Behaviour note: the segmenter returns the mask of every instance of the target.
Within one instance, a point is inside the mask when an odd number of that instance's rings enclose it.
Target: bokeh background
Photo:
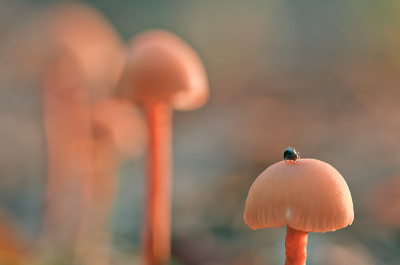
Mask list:
[[[253,181],[267,167],[281,160],[283,152],[288,146],[293,146],[305,157],[320,159],[334,166],[347,181],[354,202],[355,220],[351,226],[334,232],[309,235],[307,264],[400,265],[400,1],[356,0],[349,1],[229,0],[114,1],[92,0],[83,2],[104,15],[124,45],[134,35],[146,29],[157,28],[169,30],[183,38],[198,52],[206,67],[210,85],[210,99],[204,107],[195,111],[174,113],[174,170],[172,248],[172,264],[202,265],[209,264],[284,264],[285,228],[252,231],[244,222],[243,215],[247,193]],[[75,254],[65,238],[50,239],[55,231],[46,236],[43,228],[49,203],[48,184],[49,146],[43,84],[49,67],[64,63],[63,59],[52,64],[53,43],[46,38],[46,27],[52,24],[51,20],[42,20],[50,11],[50,6],[68,1],[0,0],[0,264],[73,264]],[[103,189],[98,195],[100,204],[111,206],[99,215],[108,220],[110,229],[103,232],[99,253],[103,253],[110,264],[140,264],[140,233],[143,207],[146,141],[140,110],[129,110],[127,138],[138,138],[132,143],[120,143],[135,151],[127,151],[115,161],[109,178],[103,179],[105,202],[101,201]],[[76,190],[65,187],[62,198],[69,213],[58,221],[59,227],[73,227],[79,208]],[[91,87],[90,98],[106,99],[112,96],[112,89],[96,93],[96,87]],[[109,159],[106,152],[100,154],[107,166]],[[56,201],[63,185],[52,195]],[[108,129],[100,130],[100,135],[108,135]],[[107,190],[108,186],[115,187],[114,192]],[[62,118],[52,118],[62,124]]]

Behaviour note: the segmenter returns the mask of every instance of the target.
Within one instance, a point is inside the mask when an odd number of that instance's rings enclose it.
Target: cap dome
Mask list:
[[[298,163],[281,161],[267,168],[255,181],[251,187],[247,198],[244,217],[247,224],[253,229],[274,227],[275,228],[287,225],[302,231],[319,232],[333,231],[344,227],[352,223],[354,218],[353,205],[351,195],[348,187],[345,181],[338,171],[330,165],[324,162],[313,159],[301,159]]]
[[[168,102],[176,109],[181,110],[188,110],[197,108],[203,105],[206,101],[208,97],[208,85],[207,78],[204,67],[200,59],[194,50],[182,40],[170,32],[161,30],[151,30],[143,33],[134,38],[131,45],[127,63],[118,88],[117,94],[130,98],[141,103]]]
[[[99,89],[103,89],[103,93],[109,93],[115,86],[122,72],[125,58],[125,49],[120,38],[117,33],[104,16],[95,9],[88,5],[78,2],[63,2],[50,5],[47,10],[47,15],[46,20],[51,40],[56,45],[57,49],[65,50],[66,49],[75,56],[81,67],[81,71],[86,82],[94,86],[97,93]]]

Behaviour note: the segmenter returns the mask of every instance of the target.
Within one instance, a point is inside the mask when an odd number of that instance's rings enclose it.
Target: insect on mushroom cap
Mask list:
[[[298,230],[313,232],[322,232],[333,231],[345,227],[353,222],[354,216],[352,198],[346,182],[337,170],[327,163],[314,159],[302,159],[297,163],[286,163],[283,161],[277,163],[267,168],[255,181],[251,187],[247,198],[244,217],[245,221],[252,229],[265,228],[271,227],[276,228],[288,225]]]
[[[127,63],[119,84],[117,91],[117,95],[130,98],[140,103],[146,103],[169,102],[174,109],[183,110],[188,110],[195,109],[203,105],[208,98],[208,83],[206,73],[203,65],[197,53],[187,44],[182,40],[170,32],[162,30],[150,30],[142,33],[133,38],[130,47]]]
[[[288,160],[297,162],[298,159],[300,159],[300,153],[299,153],[293,148],[290,147],[288,148],[284,151],[283,157],[285,161]]]

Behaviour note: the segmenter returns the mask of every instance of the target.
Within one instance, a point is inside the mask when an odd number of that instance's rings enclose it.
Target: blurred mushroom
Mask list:
[[[153,30],[142,33],[133,39],[131,45],[127,63],[117,90],[117,95],[138,103],[144,110],[147,116],[149,131],[149,138],[150,144],[148,158],[148,186],[145,211],[143,237],[143,244],[145,264],[166,264],[170,258],[171,194],[172,170],[171,145],[171,127],[172,109],[183,110],[190,110],[202,106],[208,98],[208,87],[206,74],[202,63],[196,52],[180,39],[171,33],[159,30]]]
[[[112,243],[112,239],[110,231],[110,216],[113,208],[117,190],[117,175],[119,163],[122,159],[132,158],[138,155],[142,149],[145,136],[144,125],[144,121],[138,112],[136,106],[110,98],[93,102],[92,109],[93,137],[93,166],[94,172],[90,202],[86,215],[83,228],[81,232],[79,245],[77,246],[76,259],[77,264],[107,265],[110,261],[110,246]]]
[[[20,22],[7,32],[0,45],[0,74],[2,78],[15,84],[21,84],[30,87],[37,82],[41,83],[41,75],[46,69],[49,61],[53,60],[54,54],[59,52],[60,48],[69,50],[76,58],[81,67],[81,71],[88,89],[98,95],[110,94],[115,86],[123,69],[124,61],[126,57],[124,46],[116,31],[103,15],[89,5],[82,2],[72,1],[64,1],[50,4],[39,10],[32,10],[29,14],[18,18]]]
[[[300,265],[305,263],[308,232],[322,232],[333,231],[345,227],[353,222],[354,216],[351,194],[345,181],[338,171],[325,162],[313,159],[300,159],[297,163],[290,161],[281,161],[267,168],[255,181],[251,187],[246,203],[244,217],[245,221],[252,229],[287,226],[287,231],[285,247],[286,251],[286,265],[295,264]]]
[[[44,121],[48,150],[48,173],[46,197],[46,208],[44,220],[44,233],[46,238],[55,245],[63,248],[67,245],[71,246],[76,230],[78,219],[77,207],[81,207],[83,182],[88,182],[92,176],[92,167],[90,142],[92,137],[91,119],[88,92],[82,89],[83,83],[75,57],[64,51],[57,56],[49,65],[44,77],[43,88],[43,103]]]
[[[51,227],[52,232],[46,232],[47,236],[54,237],[66,228],[65,235],[68,239],[58,240],[58,244],[76,245],[78,259],[80,259],[81,250],[90,248],[86,242],[103,242],[99,240],[88,239],[93,235],[91,227],[99,227],[96,222],[107,223],[110,208],[101,213],[95,218],[92,214],[92,208],[96,208],[98,197],[92,197],[98,194],[97,188],[104,178],[98,178],[98,174],[109,173],[107,177],[110,189],[115,186],[116,153],[112,136],[103,138],[107,130],[113,130],[106,126],[100,130],[93,118],[98,107],[93,107],[99,102],[103,101],[113,90],[122,71],[125,55],[125,50],[117,33],[103,16],[90,6],[77,2],[64,2],[51,5],[43,12],[42,22],[46,25],[43,39],[51,43],[49,50],[51,62],[46,67],[44,95],[44,105],[46,134],[48,139],[49,157],[49,175],[47,201],[47,210],[45,218],[46,228]],[[101,201],[110,200],[102,206],[112,207],[112,194],[111,190]],[[107,155],[109,155],[108,164],[104,165],[97,163]],[[110,237],[105,229],[101,233],[106,233],[105,238]],[[59,196],[68,193],[69,198]],[[80,260],[86,264],[91,262]],[[68,203],[72,205],[62,207]]]
[[[101,131],[108,130],[108,136],[112,142],[113,147],[119,160],[134,157],[141,153],[145,140],[145,136],[144,121],[140,115],[138,107],[130,103],[112,98],[106,98],[104,99],[95,101],[92,105],[92,114],[95,131],[97,127]]]

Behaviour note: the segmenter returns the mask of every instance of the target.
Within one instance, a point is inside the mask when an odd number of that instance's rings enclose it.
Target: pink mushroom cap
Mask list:
[[[244,217],[245,221],[252,229],[265,228],[276,228],[288,225],[298,230],[310,232],[322,232],[333,231],[350,225],[353,221],[354,217],[353,204],[350,192],[346,182],[338,171],[330,165],[324,162],[313,159],[300,159],[297,163],[289,161],[285,162],[281,161],[267,168],[255,181],[250,189],[246,203]]]
[[[162,102],[169,102],[173,108],[179,110],[189,110],[199,108],[205,103],[208,98],[208,83],[206,73],[203,65],[197,53],[187,44],[182,40],[170,32],[161,30],[150,30],[140,34],[132,40],[126,66],[120,81],[117,94],[131,99],[142,104]]]
[[[96,87],[95,90],[106,90],[103,92],[108,93],[114,88],[118,81],[122,72],[125,61],[126,51],[118,34],[105,17],[95,9],[90,6],[83,3],[75,2],[64,2],[50,5],[46,12],[46,21],[49,27],[50,39],[55,45],[57,49],[67,50],[75,56],[81,68],[82,75],[85,81],[88,85]]]

